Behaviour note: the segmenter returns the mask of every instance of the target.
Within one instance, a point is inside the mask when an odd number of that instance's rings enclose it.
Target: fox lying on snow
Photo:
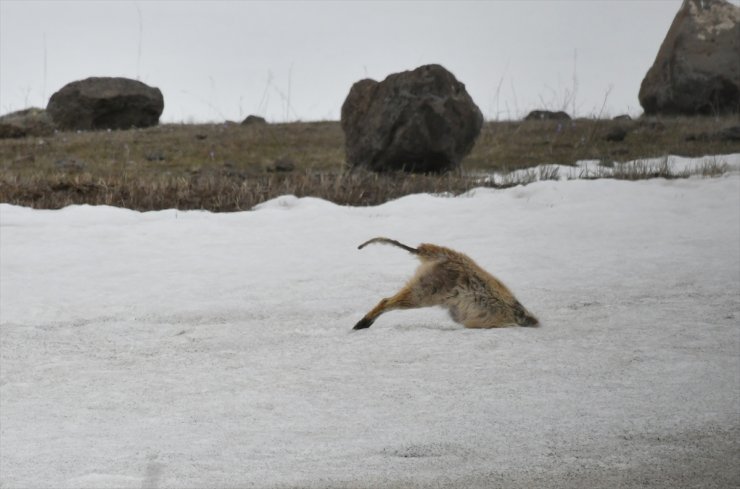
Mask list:
[[[448,309],[452,319],[468,328],[492,328],[510,326],[539,326],[538,319],[525,309],[504,284],[484,270],[466,255],[447,248],[430,244],[421,244],[417,249],[407,246],[397,241],[382,237],[376,237],[358,246],[358,250],[372,243],[383,243],[398,246],[416,255],[422,262],[415,274],[403,288],[394,296],[383,299],[354,326],[355,330],[369,328],[381,314],[394,309],[407,309],[434,306],[441,306]]]

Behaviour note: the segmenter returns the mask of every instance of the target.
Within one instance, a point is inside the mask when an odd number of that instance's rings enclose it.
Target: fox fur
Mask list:
[[[406,309],[436,306],[447,308],[452,319],[468,328],[494,328],[510,326],[539,326],[539,321],[514,296],[505,285],[478,265],[466,255],[444,247],[431,244],[421,244],[415,249],[397,241],[382,237],[378,237],[368,240],[357,248],[361,249],[369,244],[376,243],[390,244],[401,248],[417,256],[422,261],[415,274],[397,294],[383,299],[356,324],[353,329],[362,329],[370,327],[381,314],[396,309]]]

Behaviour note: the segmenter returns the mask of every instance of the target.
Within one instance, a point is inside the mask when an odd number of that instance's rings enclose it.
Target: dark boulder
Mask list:
[[[566,112],[562,111],[535,110],[534,110],[533,110],[523,119],[528,121],[533,120],[555,120],[560,121],[567,120],[571,120],[571,118]]]
[[[263,125],[267,124],[267,121],[262,117],[254,115],[248,115],[241,123],[241,125]]]
[[[365,168],[374,171],[444,172],[458,167],[461,161],[471,150],[482,126],[483,116],[461,82],[440,65],[425,65],[414,70],[389,75],[382,83],[369,79],[360,80],[353,85],[343,104],[341,112],[341,125],[345,135],[346,158],[349,166]]]
[[[609,142],[621,142],[627,137],[628,131],[626,127],[622,126],[615,126],[606,132],[604,139]]]
[[[163,96],[159,89],[147,85],[139,81],[123,78],[94,77],[70,83],[52,95],[47,106],[48,113],[59,128],[66,130],[124,129],[157,125],[164,106]]]

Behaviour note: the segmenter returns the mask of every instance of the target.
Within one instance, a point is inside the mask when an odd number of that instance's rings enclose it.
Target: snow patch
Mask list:
[[[4,487],[205,487],[607,487],[640,487],[647,479],[659,487],[701,486],[708,479],[725,488],[738,485],[736,464],[740,394],[740,174],[732,171],[722,178],[665,180],[547,180],[506,190],[477,189],[457,198],[412,195],[375,207],[354,208],[287,196],[265,203],[255,212],[216,214],[200,211],[135,212],[108,207],[75,206],[57,211],[38,211],[0,203],[0,483]],[[439,308],[389,312],[366,331],[350,331],[355,322],[382,298],[397,291],[418,265],[412,255],[391,247],[355,247],[378,234],[413,245],[426,241],[456,248],[499,277],[542,322],[542,327],[466,331]]]

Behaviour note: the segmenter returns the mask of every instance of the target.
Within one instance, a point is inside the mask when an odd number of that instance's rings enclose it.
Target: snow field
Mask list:
[[[479,189],[457,198],[412,195],[374,208],[340,207],[318,199],[283,196],[248,212],[228,214],[173,210],[143,213],[108,207],[70,207],[55,212],[0,205],[0,487],[112,488],[379,487],[625,487],[728,486],[740,482],[736,463],[740,441],[740,174],[712,179],[623,181],[546,181],[502,191]],[[465,252],[509,286],[524,305],[541,319],[542,327],[466,331],[438,308],[387,313],[368,330],[352,332],[350,327],[381,298],[397,291],[416,268],[416,259],[399,249],[377,245],[358,251],[355,246],[373,236],[387,236],[411,245],[429,241]]]

